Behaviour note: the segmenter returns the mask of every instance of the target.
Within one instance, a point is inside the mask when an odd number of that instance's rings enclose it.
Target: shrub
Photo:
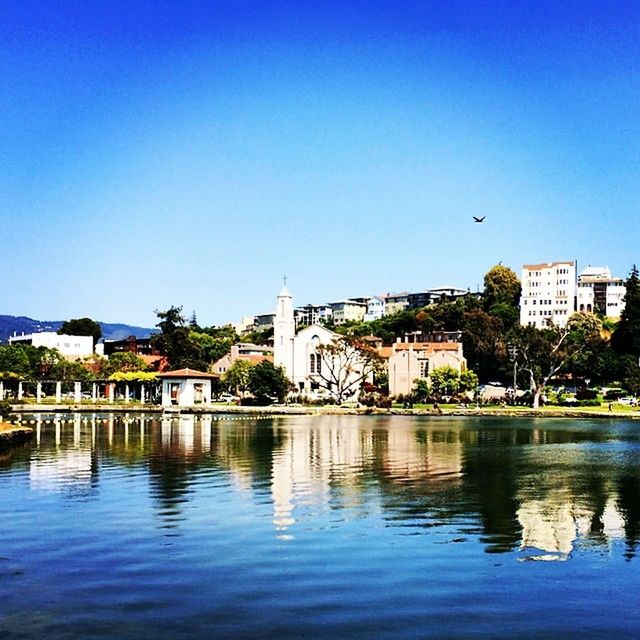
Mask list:
[[[0,401],[0,419],[3,419],[7,417],[11,412],[11,402],[8,400],[4,400]]]

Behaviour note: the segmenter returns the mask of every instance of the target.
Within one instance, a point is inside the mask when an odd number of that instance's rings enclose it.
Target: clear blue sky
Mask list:
[[[606,264],[623,276],[640,257],[640,12],[639,2],[461,2],[361,1],[273,2],[2,1],[0,5],[0,225],[2,266],[0,312],[50,320],[82,316],[153,326],[156,309],[181,304],[188,316],[195,309],[201,324],[219,324],[273,309],[285,273],[296,304],[449,284],[476,289],[488,268],[500,261],[519,272],[523,263],[576,258],[580,266]],[[473,224],[471,215],[487,215],[484,225]]]

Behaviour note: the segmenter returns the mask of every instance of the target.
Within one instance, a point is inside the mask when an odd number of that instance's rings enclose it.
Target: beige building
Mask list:
[[[248,343],[240,343],[232,345],[230,352],[224,355],[211,366],[211,372],[220,376],[224,375],[233,364],[238,360],[246,360],[254,364],[267,360],[273,362],[273,348],[267,346]]]
[[[403,311],[409,307],[409,296],[408,292],[400,292],[402,293],[387,294],[385,302],[385,315],[392,315],[401,311]]]
[[[388,347],[382,347],[379,351],[380,355],[388,361],[389,396],[405,395],[411,393],[416,379],[428,379],[431,372],[436,369],[448,366],[459,372],[465,371],[467,367],[466,360],[463,355],[463,347],[461,342],[420,342],[412,343],[399,341]]]
[[[337,325],[343,324],[350,321],[362,321],[367,313],[367,303],[351,300],[343,300],[330,304],[332,311],[333,322]]]

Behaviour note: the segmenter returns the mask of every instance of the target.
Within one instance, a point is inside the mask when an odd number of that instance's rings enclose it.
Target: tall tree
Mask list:
[[[102,336],[102,331],[100,323],[87,317],[72,319],[64,321],[57,333],[62,335],[93,336],[94,345],[99,341]]]
[[[267,404],[271,402],[272,398],[276,398],[279,402],[283,402],[291,386],[290,382],[287,378],[283,368],[274,366],[269,360],[264,360],[251,368],[249,372],[248,385],[248,389],[256,398],[260,404]]]
[[[509,268],[500,264],[491,268],[484,277],[484,309],[491,315],[501,320],[505,330],[509,330],[518,323],[519,315],[519,304],[521,292],[521,284],[515,272]]]
[[[600,338],[601,322],[595,315],[587,313],[575,313],[569,319],[565,327],[552,325],[544,329],[538,329],[532,326],[517,326],[509,337],[516,348],[516,357],[520,370],[529,374],[530,390],[533,395],[533,407],[538,409],[544,388],[553,377],[562,371],[568,369],[573,358],[581,354]]]
[[[171,306],[167,311],[156,311],[159,321],[156,326],[160,327],[160,333],[153,335],[151,339],[151,344],[167,357],[171,369],[179,369],[186,368],[201,369],[207,366],[202,360],[200,348],[190,339],[190,329],[187,325],[182,314],[182,307]]]
[[[224,375],[223,382],[231,392],[243,396],[249,388],[250,373],[254,366],[249,360],[237,359],[229,368]]]
[[[621,355],[628,354],[640,359],[640,279],[637,267],[634,265],[626,282],[625,307],[615,330],[612,336],[612,346],[617,353]]]

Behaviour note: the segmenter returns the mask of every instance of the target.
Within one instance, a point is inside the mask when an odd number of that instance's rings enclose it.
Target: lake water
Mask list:
[[[40,415],[24,418],[38,431],[31,445],[0,453],[0,639],[37,639],[357,638],[640,638],[640,424],[622,421],[531,420],[353,416],[244,418]]]

